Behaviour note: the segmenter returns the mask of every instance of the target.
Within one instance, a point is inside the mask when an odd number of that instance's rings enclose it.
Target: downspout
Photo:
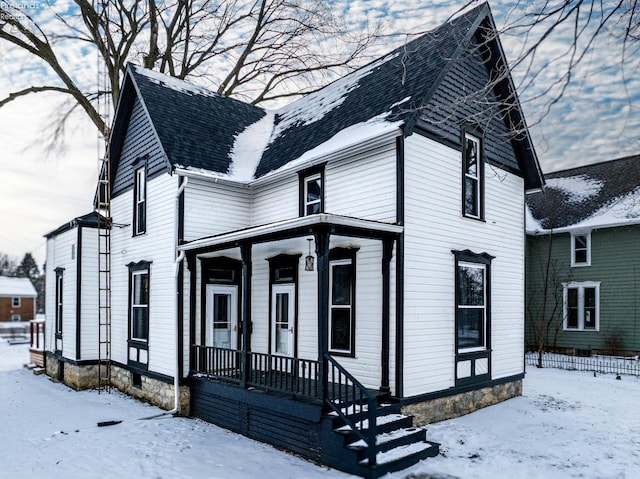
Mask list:
[[[175,204],[176,222],[174,230],[174,243],[176,250],[176,258],[174,264],[174,290],[176,294],[176,300],[174,305],[175,319],[175,351],[176,355],[174,377],[174,408],[168,413],[173,414],[178,413],[179,407],[179,386],[180,378],[179,376],[181,356],[180,358],[179,332],[179,322],[183,319],[178,317],[179,315],[178,299],[183,300],[177,297],[179,289],[178,280],[180,265],[184,259],[185,255],[184,251],[177,252],[178,245],[180,239],[178,235],[180,218],[179,209],[180,197],[183,193],[188,183],[188,177],[178,176],[183,179],[176,193]]]

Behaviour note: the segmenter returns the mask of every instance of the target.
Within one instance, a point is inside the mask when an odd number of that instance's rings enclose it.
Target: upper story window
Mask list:
[[[135,170],[134,197],[134,235],[139,235],[146,232],[146,167],[143,166]]]
[[[21,298],[19,297],[13,297],[12,300],[12,307],[20,307],[21,305]]]
[[[464,133],[463,156],[463,173],[462,192],[463,216],[478,219],[483,219],[483,166],[481,150],[481,142],[479,138],[468,133]]]
[[[589,266],[591,263],[591,237],[590,233],[585,233],[581,234],[572,234],[571,239],[571,266]]]
[[[300,173],[300,216],[310,215],[320,213],[324,211],[324,169],[322,167],[305,171]]]
[[[584,330],[599,331],[599,292],[600,282],[574,282],[563,284],[564,330]]]

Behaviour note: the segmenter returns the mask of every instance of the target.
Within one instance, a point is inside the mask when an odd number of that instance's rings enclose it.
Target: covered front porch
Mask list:
[[[399,407],[382,406],[394,397],[395,381],[391,373],[395,350],[392,346],[396,320],[395,307],[397,282],[393,260],[403,228],[398,225],[321,213],[195,240],[179,246],[186,254],[190,275],[190,323],[189,377],[191,381],[192,414],[232,430],[294,451],[311,459],[369,477],[384,446],[376,443],[378,433],[405,428],[412,419],[399,414]],[[336,453],[336,440],[343,446],[360,441],[361,445],[344,453]],[[380,425],[382,415],[386,417],[385,426]],[[432,443],[424,449],[433,453]]]

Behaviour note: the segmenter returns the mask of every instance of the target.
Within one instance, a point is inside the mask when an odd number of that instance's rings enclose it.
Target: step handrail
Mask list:
[[[377,450],[376,442],[377,428],[377,400],[375,396],[329,354],[325,352],[324,357],[332,368],[327,376],[331,378],[332,395],[326,399],[326,403],[355,434],[367,444],[367,458],[370,466],[375,465]],[[344,406],[349,407],[353,406],[355,411],[355,405],[359,403],[359,420],[352,421],[343,411]],[[367,409],[366,414],[368,422],[368,428],[364,429],[364,417],[362,406],[362,399],[366,400]],[[342,385],[342,376],[351,383]],[[335,389],[336,384],[338,388],[338,395],[336,398]],[[336,383],[336,369],[338,373],[338,380]],[[352,392],[350,400],[349,393]]]

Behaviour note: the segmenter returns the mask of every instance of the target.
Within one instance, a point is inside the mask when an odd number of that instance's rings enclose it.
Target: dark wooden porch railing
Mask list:
[[[344,368],[328,353],[324,357],[327,362],[328,370],[327,396],[326,403],[360,439],[364,440],[367,445],[367,458],[370,466],[376,464],[376,442],[377,426],[376,422],[377,416],[377,398]]]
[[[235,383],[240,383],[244,380],[248,386],[256,387],[270,391],[308,398],[318,398],[318,361],[252,352],[247,352],[247,370],[243,377],[242,360],[242,351],[208,346],[194,345],[194,358],[195,364],[192,372],[213,378]]]

